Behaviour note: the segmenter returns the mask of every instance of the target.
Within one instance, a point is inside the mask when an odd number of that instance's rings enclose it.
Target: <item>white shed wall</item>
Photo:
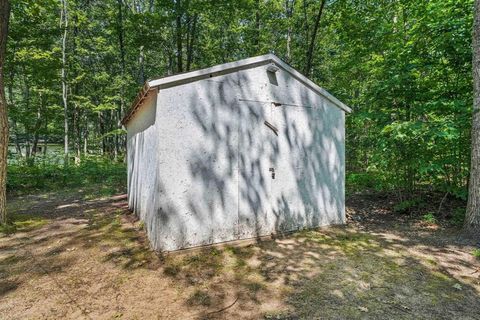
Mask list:
[[[274,74],[267,72],[265,66],[253,68],[160,90],[128,123],[129,206],[144,220],[153,247],[158,250],[173,250],[201,245],[345,222],[344,203],[344,112],[281,69]],[[263,121],[267,121],[278,128],[278,137]],[[275,107],[270,101],[280,102],[283,106]],[[274,180],[270,168],[275,170]]]

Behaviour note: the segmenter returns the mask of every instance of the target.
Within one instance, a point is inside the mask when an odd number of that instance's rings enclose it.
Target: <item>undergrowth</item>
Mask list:
[[[94,185],[101,185],[101,189],[95,188],[99,193],[106,195],[114,193],[124,189],[126,178],[126,167],[124,163],[120,162],[116,162],[103,157],[92,156],[81,159],[80,164],[70,164],[66,166],[58,162],[20,163],[9,164],[7,170],[7,191],[9,194],[20,195],[41,191],[54,191],[76,187],[83,187],[88,188]]]

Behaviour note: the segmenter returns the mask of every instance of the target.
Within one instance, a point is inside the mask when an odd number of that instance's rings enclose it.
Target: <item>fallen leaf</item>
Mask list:
[[[369,311],[367,307],[365,307],[359,306],[358,309],[363,312],[368,312]]]

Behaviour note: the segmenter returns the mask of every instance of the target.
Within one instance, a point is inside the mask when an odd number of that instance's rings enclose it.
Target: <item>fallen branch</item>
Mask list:
[[[210,315],[222,312],[230,308],[234,305],[235,305],[239,298],[237,295],[237,298],[229,305],[221,309],[211,312],[210,312],[206,314],[207,316]]]
[[[445,200],[449,193],[448,191],[447,191],[441,201],[438,208],[437,212],[437,216],[439,215],[443,204]],[[442,217],[444,217],[443,214]]]

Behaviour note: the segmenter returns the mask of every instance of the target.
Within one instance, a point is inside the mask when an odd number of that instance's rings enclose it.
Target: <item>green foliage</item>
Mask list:
[[[472,255],[478,259],[479,261],[480,259],[480,249],[474,249],[472,253]]]
[[[425,214],[422,217],[422,221],[423,221],[430,224],[436,224],[437,222],[437,220],[434,214],[430,212]]]
[[[418,198],[412,198],[414,199],[405,200],[400,202],[395,205],[393,209],[395,213],[409,213],[412,209],[422,205],[422,199]]]
[[[346,186],[347,192],[354,192],[369,191],[373,190],[378,191],[387,191],[394,190],[396,186],[395,182],[391,180],[386,176],[384,172],[380,171],[372,171],[366,172],[347,172],[346,177]]]
[[[365,189],[396,190],[406,199],[411,198],[416,190],[427,188],[465,198],[469,168],[470,130],[472,97],[471,38],[473,0],[410,0],[402,1],[327,1],[315,41],[311,78],[353,108],[354,112],[346,117],[347,187],[349,191],[360,191]],[[69,26],[66,39],[68,100],[67,116],[71,154],[105,154],[117,159],[125,148],[125,132],[119,127],[119,120],[146,79],[187,71],[269,52],[273,52],[299,70],[305,70],[308,49],[320,1],[271,0],[267,1],[192,0],[188,1],[157,0],[93,1],[68,0]],[[57,1],[12,0],[12,14],[5,69],[5,81],[11,128],[11,141],[32,147],[34,141],[63,142],[64,123],[61,75],[61,43],[62,29],[58,25],[61,2]],[[40,184],[48,180],[29,181],[14,167],[8,188],[46,188]],[[55,176],[62,182],[69,172],[45,167],[46,175]],[[30,163],[40,155],[33,151],[23,156]],[[25,173],[35,176],[41,175],[34,168],[27,168]]]
[[[452,218],[451,219],[451,223],[456,226],[460,227],[463,226],[464,221],[466,212],[465,208],[456,208],[453,212]]]
[[[78,165],[73,164],[66,166],[60,163],[40,162],[32,165],[24,164],[13,164],[8,166],[7,185],[8,192],[18,194],[24,194],[36,191],[46,191],[59,190],[72,187],[84,187],[88,188],[97,185],[102,184],[105,192],[110,193],[123,189],[126,181],[126,169],[124,163],[114,162],[106,158],[98,157],[87,157],[82,159]]]

